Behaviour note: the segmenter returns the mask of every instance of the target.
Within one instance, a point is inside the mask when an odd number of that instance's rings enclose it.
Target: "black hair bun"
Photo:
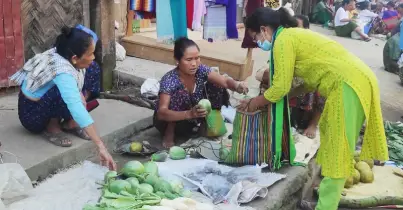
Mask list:
[[[62,27],[61,31],[63,35],[67,36],[66,37],[70,36],[72,29],[69,27],[65,26],[63,27]]]

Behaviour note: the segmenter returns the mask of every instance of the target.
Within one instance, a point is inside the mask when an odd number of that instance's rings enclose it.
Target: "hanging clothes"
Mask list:
[[[195,0],[186,0],[186,10],[187,24],[187,28],[192,29],[193,20],[195,9]]]
[[[219,41],[223,41],[228,39],[227,36],[227,28],[226,7],[222,5],[216,5],[212,4],[214,5],[207,6],[207,14],[205,15],[203,31],[203,39],[210,41],[208,42]]]
[[[173,22],[174,34],[174,38],[175,40],[182,37],[187,37],[187,27],[186,8],[186,1],[184,0],[170,0],[171,4],[170,5],[171,13]],[[166,0],[161,0],[164,1],[168,1]]]
[[[194,0],[194,9],[192,21],[192,29],[196,31],[201,31],[202,29],[202,24],[201,24],[203,16],[206,15],[207,9],[206,11],[206,7],[205,0]]]
[[[130,0],[130,10],[138,11],[149,12],[155,12],[156,8],[156,0]]]
[[[171,11],[171,1],[169,0],[158,0],[156,3],[156,8],[157,18],[156,23],[157,21],[157,40],[160,42],[168,44],[172,44],[174,40],[174,29],[172,16]]]
[[[245,12],[246,17],[250,16],[257,8],[265,6],[263,0],[246,0],[244,7],[245,7]],[[245,29],[245,34],[241,47],[244,48],[256,48],[257,46],[257,45],[249,35]]]
[[[237,39],[238,37],[237,21],[237,2],[234,0],[230,0],[227,5],[226,8],[226,19],[227,33],[227,37],[230,39]]]

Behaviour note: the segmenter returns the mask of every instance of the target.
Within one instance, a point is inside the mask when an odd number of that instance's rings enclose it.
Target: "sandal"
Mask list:
[[[64,147],[68,147],[72,146],[72,141],[69,139],[67,137],[63,132],[58,133],[54,133],[44,132],[44,134],[48,141],[52,143],[57,146]]]
[[[298,207],[302,210],[314,210],[316,206],[316,203],[307,201],[306,200],[302,200],[298,205]]]
[[[62,128],[63,131],[70,133],[76,136],[85,140],[91,140],[91,139],[84,130],[78,127],[76,128],[72,128],[70,129],[66,128]]]

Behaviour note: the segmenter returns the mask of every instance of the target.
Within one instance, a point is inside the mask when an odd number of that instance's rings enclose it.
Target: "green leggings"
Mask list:
[[[363,124],[365,119],[365,115],[362,106],[358,97],[353,89],[348,85],[344,82],[343,87],[344,116],[345,118],[346,134],[352,155],[354,154],[356,142],[358,138]],[[337,179],[333,178],[325,177],[320,184],[319,191],[319,199],[315,210],[337,210],[346,179],[347,178],[339,178]]]

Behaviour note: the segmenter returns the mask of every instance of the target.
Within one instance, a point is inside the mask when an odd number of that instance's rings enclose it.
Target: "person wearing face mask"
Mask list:
[[[301,206],[306,209],[329,210],[336,210],[346,179],[352,175],[354,170],[353,159],[356,143],[362,126],[365,120],[366,125],[360,159],[388,160],[388,152],[380,103],[380,93],[376,76],[366,64],[335,41],[315,32],[297,27],[297,20],[281,8],[277,11],[266,8],[259,8],[247,19],[245,27],[251,37],[256,41],[260,43],[263,50],[270,50],[270,61],[273,73],[272,85],[260,96],[247,100],[242,100],[239,109],[251,112],[269,104],[274,104],[280,101],[287,100],[294,76],[302,78],[305,82],[296,92],[304,93],[317,90],[326,100],[319,124],[321,143],[316,159],[322,170],[323,179],[319,188],[319,199],[317,205],[306,202],[301,202]]]
[[[209,99],[211,103],[212,109],[220,110],[223,105],[229,105],[229,95],[226,88],[239,93],[247,93],[248,90],[245,84],[236,81],[228,77],[225,77],[216,72],[211,70],[208,66],[201,64],[200,57],[200,50],[198,46],[194,41],[187,38],[180,38],[175,42],[174,49],[174,57],[177,62],[177,67],[164,75],[160,81],[159,98],[154,116],[154,126],[160,131],[163,136],[163,146],[167,148],[174,146],[174,139],[179,136],[188,137],[198,134],[201,130],[198,125],[203,124],[202,120],[206,117],[207,111],[197,104],[203,99]]]

